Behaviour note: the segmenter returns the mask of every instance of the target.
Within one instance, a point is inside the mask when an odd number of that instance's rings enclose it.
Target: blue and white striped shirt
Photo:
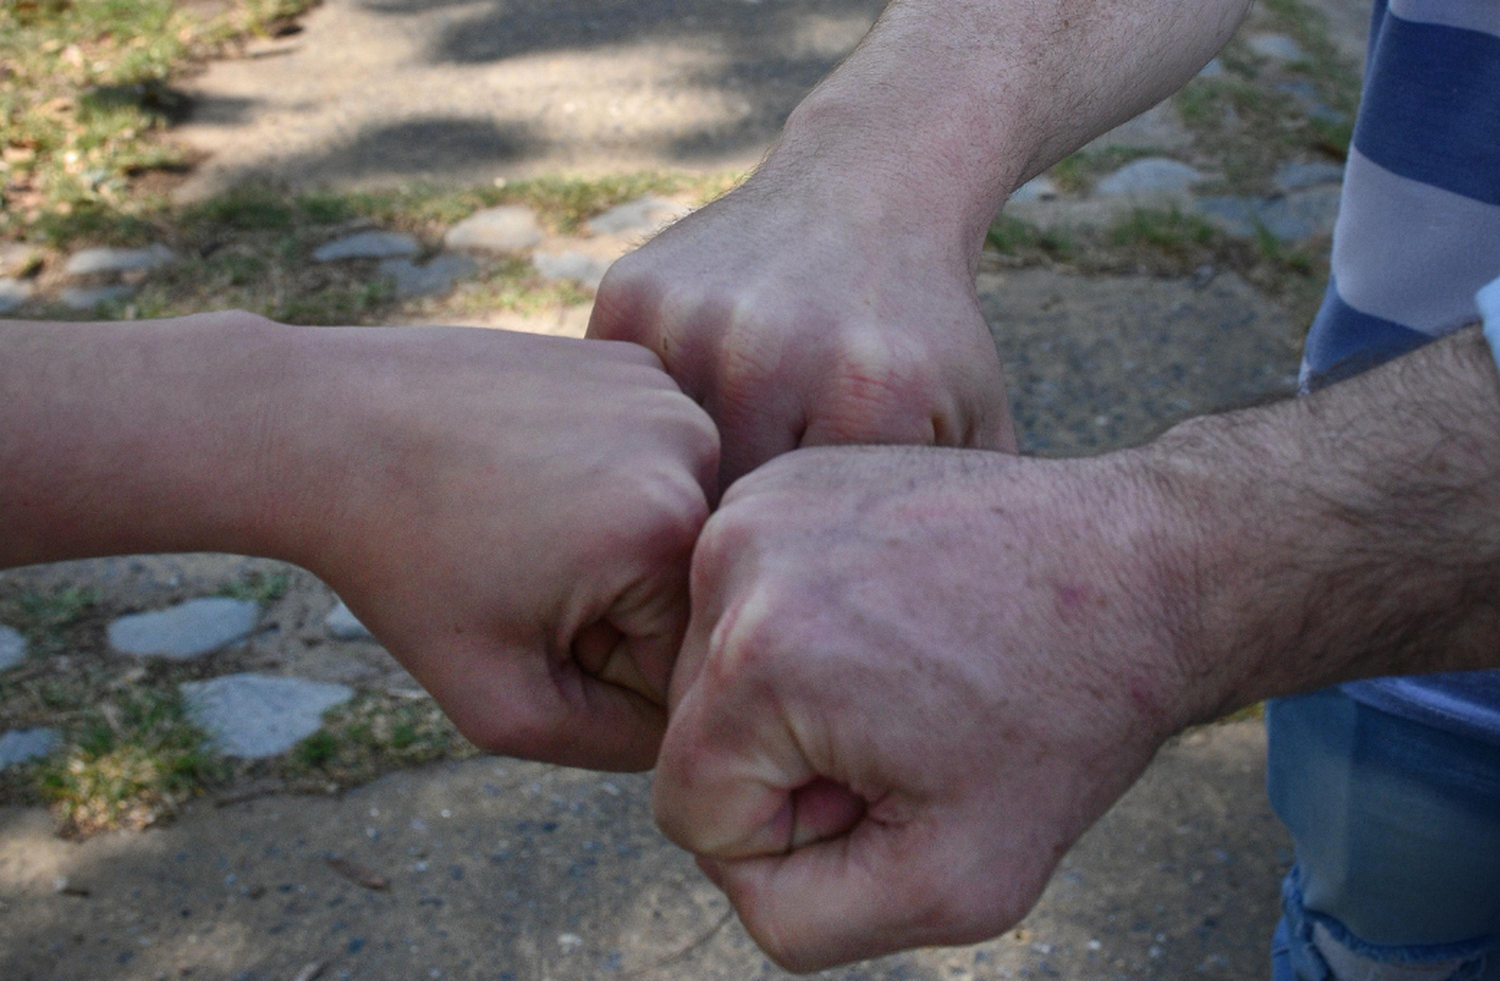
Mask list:
[[[1364,92],[1348,161],[1340,213],[1334,235],[1331,284],[1307,339],[1302,369],[1304,388],[1380,363],[1478,319],[1475,291],[1500,275],[1500,0],[1375,0]],[[1343,686],[1350,697],[1403,716],[1500,744],[1500,671],[1367,680]]]

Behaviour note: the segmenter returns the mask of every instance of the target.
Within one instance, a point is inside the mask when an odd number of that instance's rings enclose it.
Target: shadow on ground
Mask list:
[[[648,3],[579,0],[463,3],[450,0],[328,0],[305,18],[306,30],[276,47],[274,55],[218,61],[192,83],[199,110],[177,133],[212,159],[189,184],[184,196],[198,197],[252,176],[339,186],[387,184],[417,176],[434,181],[472,182],[564,169],[590,171],[661,167],[740,170],[753,166],[798,101],[856,44],[881,10],[880,0],[658,0]]]

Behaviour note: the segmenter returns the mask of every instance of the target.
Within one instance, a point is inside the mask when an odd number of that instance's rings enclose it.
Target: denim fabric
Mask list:
[[[1331,689],[1268,703],[1269,789],[1273,807],[1292,832],[1298,860],[1284,887],[1284,917],[1273,946],[1273,976],[1279,981],[1461,981],[1500,979],[1500,752],[1493,746],[1387,713]]]

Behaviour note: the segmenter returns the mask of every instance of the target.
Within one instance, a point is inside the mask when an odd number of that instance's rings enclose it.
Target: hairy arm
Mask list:
[[[1353,678],[1500,667],[1500,387],[1489,348],[1478,329],[1469,329],[1368,374],[1291,403],[1189,421],[1144,451],[1188,521],[1192,536],[1175,544],[1185,599],[1197,599],[1195,639],[1186,651],[1224,700],[1207,712]]]
[[[973,261],[995,212],[1014,188],[1094,137],[1159,102],[1191,78],[1228,39],[1250,5],[1243,0],[894,0],[858,49],[798,107],[762,171],[768,176],[809,170],[835,182],[846,173],[849,192],[870,196],[894,218],[903,217],[932,233],[933,242]]]
[[[970,451],[917,448],[826,448],[789,453],[736,484],[704,530],[693,560],[693,615],[672,685],[672,715],[655,782],[657,816],[668,836],[696,853],[729,895],[753,936],[781,963],[804,970],[921,944],[974,942],[1008,929],[1032,907],[1061,856],[1139,775],[1164,740],[1185,726],[1266,697],[1373,675],[1500,667],[1500,379],[1479,332],[1470,330],[1304,400],[1192,421],[1143,448],[1079,460],[1032,460]]]
[[[989,222],[1014,187],[1091,138],[1159,101],[1188,79],[1232,33],[1249,0],[896,0],[856,51],[794,110],[775,148],[744,185],[617,262],[601,285],[590,326],[591,336],[640,342],[660,355],[672,375],[713,415],[724,437],[724,483],[795,447],[839,443],[909,443],[1014,450],[1015,442],[999,362],[974,289],[974,270]]]
[[[259,555],[299,563],[321,576],[437,699],[467,737],[491,751],[606,769],[648,767],[664,726],[665,688],[687,614],[686,567],[712,491],[718,437],[708,417],[679,391],[652,354],[634,345],[587,342],[483,330],[290,327],[240,312],[123,325],[0,322],[0,567],[106,554],[209,550]]]

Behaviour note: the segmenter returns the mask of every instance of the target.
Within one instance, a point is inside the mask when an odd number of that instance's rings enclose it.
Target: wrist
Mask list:
[[[1293,469],[1269,432],[1229,445],[1224,417],[1202,417],[1180,423],[1149,444],[1121,453],[1134,459],[1153,500],[1153,558],[1164,598],[1161,607],[1169,623],[1174,655],[1193,684],[1185,699],[1184,724],[1202,724],[1280,692],[1265,689],[1271,681],[1266,668],[1287,640],[1268,628],[1274,621],[1262,561],[1283,548],[1282,532],[1294,538],[1287,501],[1276,499],[1284,487],[1278,477]]]
[[[989,159],[974,146],[971,135],[956,131],[954,121],[942,112],[914,112],[873,99],[868,90],[846,86],[837,74],[813,91],[791,114],[776,145],[746,187],[765,187],[779,199],[790,193],[809,206],[832,205],[844,215],[876,225],[880,235],[921,242],[928,253],[971,269],[995,214],[1020,178],[1019,170]]]

